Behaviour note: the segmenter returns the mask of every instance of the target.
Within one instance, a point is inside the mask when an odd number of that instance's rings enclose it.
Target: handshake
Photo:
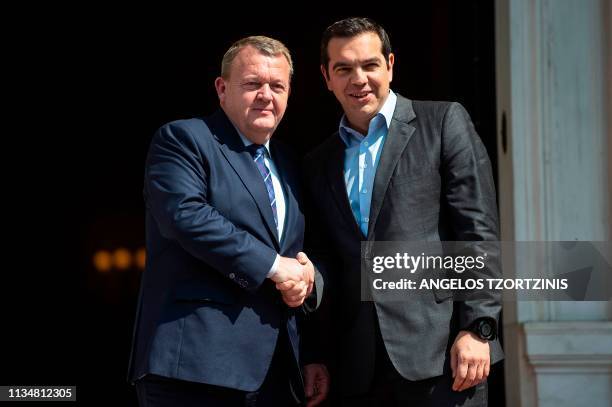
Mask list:
[[[295,258],[280,257],[276,272],[271,276],[271,280],[276,284],[276,288],[281,292],[284,302],[290,307],[297,307],[303,304],[304,300],[311,294],[314,286],[314,268],[313,264],[303,252],[299,252]]]

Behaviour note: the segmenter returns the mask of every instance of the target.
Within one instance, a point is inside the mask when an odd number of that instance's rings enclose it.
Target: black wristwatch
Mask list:
[[[496,338],[496,325],[494,320],[490,318],[480,318],[474,321],[474,323],[470,326],[469,330],[484,340],[490,341]]]

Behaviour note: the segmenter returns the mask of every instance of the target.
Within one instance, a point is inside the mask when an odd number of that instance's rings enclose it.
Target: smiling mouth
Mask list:
[[[368,91],[364,92],[359,92],[349,93],[349,97],[350,96],[354,98],[360,99],[364,98],[370,94],[370,92]]]
[[[265,114],[266,113],[272,114],[273,112],[274,111],[270,109],[254,108],[253,110],[257,111],[257,112]]]

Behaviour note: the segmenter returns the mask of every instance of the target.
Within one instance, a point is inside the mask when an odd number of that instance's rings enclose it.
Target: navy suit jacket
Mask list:
[[[263,382],[272,358],[280,328],[286,327],[297,362],[299,346],[295,310],[287,307],[267,275],[277,254],[293,258],[302,249],[304,225],[298,189],[298,178],[293,159],[282,145],[272,140],[270,144],[271,155],[278,169],[286,200],[286,214],[283,237],[279,242],[265,183],[234,127],[221,109],[211,116],[172,122],[160,128],[152,140],[146,164],[144,194],[146,205],[146,237],[147,257],[138,302],[129,372],[130,381],[151,373],[167,377],[249,391],[257,390]]]

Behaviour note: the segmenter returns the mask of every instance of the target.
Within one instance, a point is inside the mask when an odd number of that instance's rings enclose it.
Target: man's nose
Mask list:
[[[367,77],[365,73],[362,69],[358,68],[353,71],[353,75],[351,76],[351,80],[352,84],[360,86],[365,85],[367,82]]]
[[[257,95],[260,100],[264,101],[268,101],[272,100],[272,92],[269,84],[265,83],[261,87]]]

